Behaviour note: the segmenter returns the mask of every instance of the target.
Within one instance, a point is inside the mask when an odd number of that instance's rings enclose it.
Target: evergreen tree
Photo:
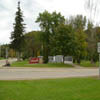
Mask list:
[[[16,12],[15,23],[13,24],[14,26],[14,30],[11,34],[11,38],[12,42],[11,40],[11,46],[18,54],[18,58],[19,58],[22,51],[22,49],[24,45],[24,34],[25,30],[23,29],[25,28],[24,25],[26,25],[22,22],[24,22],[23,18],[23,14],[20,7],[20,2],[18,2],[18,11]]]

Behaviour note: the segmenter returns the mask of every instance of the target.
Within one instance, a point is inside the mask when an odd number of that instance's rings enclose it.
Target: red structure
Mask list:
[[[35,64],[39,63],[39,58],[31,58],[29,61],[30,64]]]

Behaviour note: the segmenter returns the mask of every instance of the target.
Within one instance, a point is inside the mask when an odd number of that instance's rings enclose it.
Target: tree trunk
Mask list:
[[[76,61],[75,57],[74,59],[73,57],[73,63],[77,62]]]
[[[95,63],[93,59],[91,57],[91,64],[94,64]]]
[[[48,49],[49,51],[48,46],[44,45],[43,52],[43,59],[44,63],[48,63],[48,58],[49,53]]]
[[[63,64],[65,60],[64,61],[65,56],[63,56]]]
[[[21,53],[19,52],[17,52],[17,61],[21,61],[21,58],[20,60]]]
[[[78,58],[77,61],[78,64],[82,63],[81,62],[80,58]]]

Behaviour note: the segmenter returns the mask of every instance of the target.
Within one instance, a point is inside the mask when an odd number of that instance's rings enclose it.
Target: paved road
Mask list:
[[[96,68],[86,69],[88,68],[0,68],[0,80],[23,80],[38,79],[46,79],[57,78],[61,78],[76,77],[82,77],[93,76],[97,76],[98,74],[98,69]]]

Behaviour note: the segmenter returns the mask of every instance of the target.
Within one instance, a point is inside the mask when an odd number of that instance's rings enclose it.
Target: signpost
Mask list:
[[[99,79],[100,77],[100,42],[98,42],[98,46],[97,50],[99,54]]]

